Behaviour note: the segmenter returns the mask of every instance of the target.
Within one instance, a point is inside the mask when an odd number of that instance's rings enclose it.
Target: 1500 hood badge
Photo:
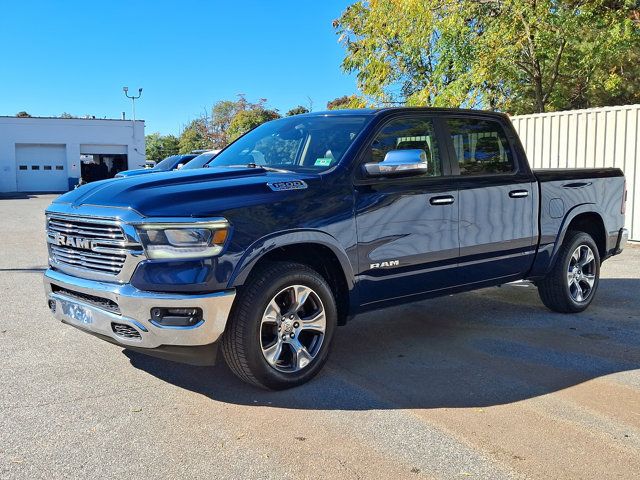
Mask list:
[[[292,181],[285,181],[281,182],[267,183],[267,185],[271,190],[276,191],[282,191],[297,190],[306,189],[308,186],[304,181],[300,180],[294,180]]]

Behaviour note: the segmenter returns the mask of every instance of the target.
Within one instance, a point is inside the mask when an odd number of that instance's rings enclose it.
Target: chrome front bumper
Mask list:
[[[128,284],[116,284],[77,278],[49,269],[44,274],[45,293],[51,310],[57,319],[83,330],[109,339],[117,344],[138,349],[152,349],[163,346],[200,346],[212,344],[218,340],[224,331],[235,295],[235,290],[228,290],[205,295],[166,294],[141,291]],[[203,321],[196,325],[185,327],[164,327],[152,322],[150,312],[152,308],[201,308],[203,313]],[[112,323],[123,324],[136,330],[141,338],[128,338],[115,332]],[[93,297],[98,297],[105,300],[103,306]],[[79,293],[71,296],[63,290]]]

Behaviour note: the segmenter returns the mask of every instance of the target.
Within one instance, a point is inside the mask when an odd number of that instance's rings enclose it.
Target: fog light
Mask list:
[[[56,302],[53,300],[49,300],[48,303],[48,305],[52,313],[55,313],[56,309]]]
[[[203,316],[201,308],[166,308],[156,307],[151,309],[151,322],[159,326],[166,327],[189,327],[194,326],[203,321]]]

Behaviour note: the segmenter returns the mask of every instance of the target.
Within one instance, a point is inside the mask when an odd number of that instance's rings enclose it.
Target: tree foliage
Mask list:
[[[630,0],[362,0],[350,6],[334,24],[346,51],[343,70],[356,73],[360,90],[377,103],[405,103],[411,105],[483,107],[521,113],[636,102],[640,100],[640,91],[637,87],[640,76],[640,26],[636,2]]]
[[[266,106],[267,99],[261,99],[256,102],[249,102],[243,94],[239,94],[237,100],[222,100],[215,103],[211,110],[211,116],[203,115],[191,121],[183,130],[179,139],[179,153],[187,153],[196,149],[216,149],[223,148],[236,138],[247,131],[267,121],[281,117],[278,111],[271,109]]]
[[[276,119],[281,117],[277,111],[265,108],[261,105],[257,105],[251,108],[239,111],[233,118],[227,132],[231,142],[248,131],[268,121]]]
[[[21,118],[29,118],[33,116],[28,113],[29,112],[23,111],[21,111],[16,114],[16,117]]]
[[[213,107],[210,122],[210,132],[212,144],[214,148],[224,148],[230,141],[228,134],[229,127],[234,117],[240,112],[248,108],[249,103],[243,95],[239,95],[239,99],[235,101],[229,100],[218,101]]]
[[[204,149],[208,149],[212,148],[209,136],[209,127],[207,117],[201,117],[193,120],[185,127],[180,135],[178,142],[178,149],[179,153],[184,154],[188,153],[194,150]]]
[[[309,113],[310,110],[308,108],[301,105],[299,105],[291,109],[286,112],[286,116],[290,116],[302,114]]]
[[[360,97],[356,95],[352,95],[348,96],[345,95],[332,100],[327,103],[327,110],[347,109],[351,109],[366,108],[366,104],[365,100]]]
[[[152,160],[157,162],[168,156],[177,154],[179,151],[179,142],[177,137],[173,135],[162,135],[158,132],[147,135],[145,138],[145,142],[146,156],[147,160]]]

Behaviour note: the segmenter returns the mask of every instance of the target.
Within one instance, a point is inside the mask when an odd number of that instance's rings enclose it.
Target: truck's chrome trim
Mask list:
[[[49,247],[49,263],[54,269],[80,278],[124,284],[128,282],[140,261],[146,258],[136,230],[130,223],[144,218],[134,210],[109,207],[86,206],[74,207],[68,204],[53,203],[46,211],[47,221],[47,240]],[[56,233],[64,235],[60,230],[66,220],[70,224],[68,235],[72,237],[87,237],[91,242],[91,250],[76,250],[60,251],[56,247],[57,242]],[[82,233],[71,224],[75,222],[90,225],[101,225],[111,233],[116,232],[118,238],[104,238],[105,234],[96,234]],[[98,254],[104,260],[115,261],[114,268],[99,267],[91,256],[92,252]],[[55,228],[49,229],[49,222],[54,222]]]
[[[229,290],[208,294],[195,295],[185,294],[167,294],[141,291],[130,285],[122,285],[73,277],[64,273],[49,269],[45,272],[44,279],[46,296],[56,318],[64,322],[83,330],[109,337],[120,345],[147,348],[155,348],[164,345],[192,346],[207,345],[216,342],[225,330],[226,324],[235,296],[235,290]],[[204,321],[190,328],[180,329],[162,327],[152,322],[150,311],[154,307],[167,308],[202,308]],[[83,300],[80,296],[65,295],[64,290],[54,288],[57,287],[87,295],[104,298],[116,303],[120,309],[118,313],[102,308],[95,303]],[[128,325],[138,331],[140,338],[126,338],[115,333],[112,327],[112,323]],[[86,313],[81,316],[70,315],[70,307]]]
[[[182,227],[199,227],[222,228],[228,228],[230,225],[227,219],[223,217],[204,217],[200,218],[196,217],[158,217],[156,218],[146,218],[142,220],[130,221],[128,223],[137,227],[145,227],[157,229],[168,228],[174,227],[178,225]]]

